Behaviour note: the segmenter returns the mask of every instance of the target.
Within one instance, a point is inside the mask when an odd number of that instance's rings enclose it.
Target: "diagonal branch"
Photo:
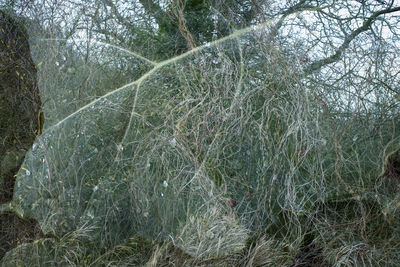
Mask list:
[[[400,7],[393,8],[389,8],[375,12],[366,20],[364,21],[363,25],[355,30],[350,34],[346,36],[343,42],[333,55],[330,56],[312,63],[303,71],[307,74],[311,73],[320,69],[324,66],[332,63],[336,62],[342,58],[344,51],[348,48],[350,44],[357,36],[363,32],[367,31],[375,20],[381,15],[395,12],[400,11]]]
[[[196,45],[196,43],[192,35],[187,26],[186,20],[184,15],[185,3],[181,0],[175,0],[171,2],[172,7],[171,10],[172,13],[178,21],[178,27],[179,31],[181,34],[185,39],[190,49],[193,49]]]

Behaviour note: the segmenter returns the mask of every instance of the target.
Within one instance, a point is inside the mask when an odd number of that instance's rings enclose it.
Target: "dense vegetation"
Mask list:
[[[76,266],[396,266],[399,261],[400,228],[399,207],[400,156],[399,87],[399,31],[397,24],[400,8],[394,1],[253,1],[179,0],[169,1],[141,0],[125,3],[108,0],[43,2],[11,1],[2,7],[16,17],[24,16],[42,102],[43,117],[37,114],[37,125],[44,119],[44,128],[27,153],[16,177],[12,200],[0,206],[2,213],[30,221],[31,225],[16,224],[17,229],[31,229],[33,221],[37,221],[41,231],[34,242],[16,242],[0,262],[5,266],[44,266],[57,264]]]

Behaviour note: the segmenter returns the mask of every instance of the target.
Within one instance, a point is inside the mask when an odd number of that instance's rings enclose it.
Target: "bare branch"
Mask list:
[[[381,15],[395,12],[400,11],[400,7],[396,7],[394,8],[389,8],[375,12],[366,20],[364,21],[363,25],[355,30],[350,34],[346,36],[343,42],[333,55],[330,56],[312,63],[310,66],[305,69],[304,73],[310,73],[316,71],[329,64],[336,62],[341,59],[344,52],[349,46],[352,41],[361,33],[367,31],[376,19]]]

